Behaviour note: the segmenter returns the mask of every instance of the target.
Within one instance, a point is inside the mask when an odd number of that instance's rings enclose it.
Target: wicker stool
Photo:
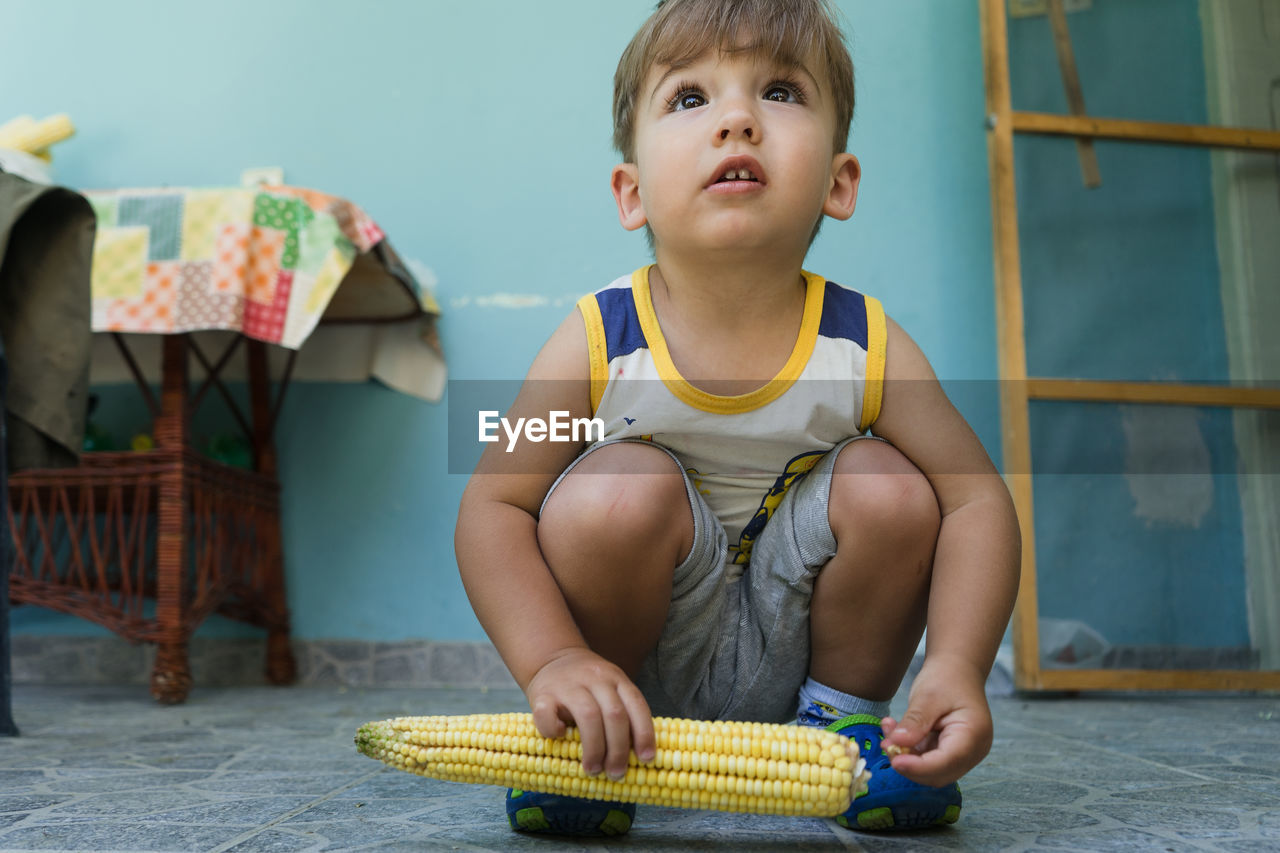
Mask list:
[[[252,415],[247,420],[237,411],[255,451],[252,471],[207,459],[190,445],[190,423],[195,405],[213,383],[229,398],[210,362],[183,334],[164,337],[161,398],[157,403],[144,385],[144,393],[153,409],[155,448],[144,452],[90,452],[74,468],[21,470],[9,480],[9,506],[16,548],[11,584],[12,600],[70,613],[106,627],[127,639],[156,645],[150,694],[168,705],[184,701],[192,685],[187,641],[211,612],[267,629],[266,677],[273,683],[286,684],[295,678],[295,664],[290,645],[279,515],[279,495],[264,344],[247,340]],[[210,375],[196,395],[189,393],[188,358],[194,352]],[[238,338],[219,363],[246,339]]]

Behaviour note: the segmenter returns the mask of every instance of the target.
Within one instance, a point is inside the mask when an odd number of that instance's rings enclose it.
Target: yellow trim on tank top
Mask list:
[[[882,403],[887,345],[887,326],[886,317],[882,304],[876,298],[864,295],[868,333],[866,374],[864,386],[864,396],[859,429],[863,431],[869,430],[879,416]]]
[[[590,387],[591,413],[593,417],[598,410],[609,378],[607,344],[601,311],[595,294],[588,294],[580,299],[577,305],[583,317],[586,330],[590,373]]]
[[[725,396],[711,394],[689,383],[679,372],[672,360],[654,309],[649,282],[650,265],[632,273],[632,290],[639,321],[659,376],[674,396],[692,407],[714,414],[735,414],[758,409],[779,398],[799,379],[815,348],[822,315],[826,279],[815,274],[801,270],[807,286],[801,328],[789,359],[776,376],[760,388],[743,395]]]

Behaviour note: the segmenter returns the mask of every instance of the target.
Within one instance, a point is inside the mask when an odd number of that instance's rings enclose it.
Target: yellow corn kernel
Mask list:
[[[540,737],[529,713],[485,715],[406,717],[364,724],[355,735],[358,751],[397,769],[444,780],[498,785],[587,798],[741,812],[832,817],[845,811],[855,795],[864,790],[869,775],[854,746],[842,735],[811,728],[754,723],[697,721],[654,717],[657,750],[653,761],[641,763],[632,753],[625,778],[621,782],[586,775],[581,766],[581,743],[577,730],[571,727],[561,739]]]

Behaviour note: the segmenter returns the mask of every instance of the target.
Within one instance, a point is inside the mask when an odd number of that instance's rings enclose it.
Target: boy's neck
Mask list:
[[[656,269],[651,272],[651,286],[663,292],[664,301],[691,320],[704,311],[717,316],[722,324],[729,318],[736,318],[738,322],[774,321],[803,305],[805,290],[801,272],[803,259],[787,258],[771,261],[754,254],[749,258],[712,252],[698,258],[676,257],[659,249],[656,253]]]
[[[789,359],[796,345],[805,310],[807,290],[798,261],[785,265],[745,264],[732,257],[716,263],[673,264],[671,256],[659,251],[656,266],[649,273],[651,297],[672,361],[681,376],[705,392],[730,397],[755,391],[777,375]]]

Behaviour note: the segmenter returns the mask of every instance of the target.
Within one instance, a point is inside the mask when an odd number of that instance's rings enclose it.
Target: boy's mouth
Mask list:
[[[762,184],[766,183],[764,172],[759,163],[749,156],[734,156],[726,159],[719,164],[704,187],[710,187],[723,184],[741,183]]]

